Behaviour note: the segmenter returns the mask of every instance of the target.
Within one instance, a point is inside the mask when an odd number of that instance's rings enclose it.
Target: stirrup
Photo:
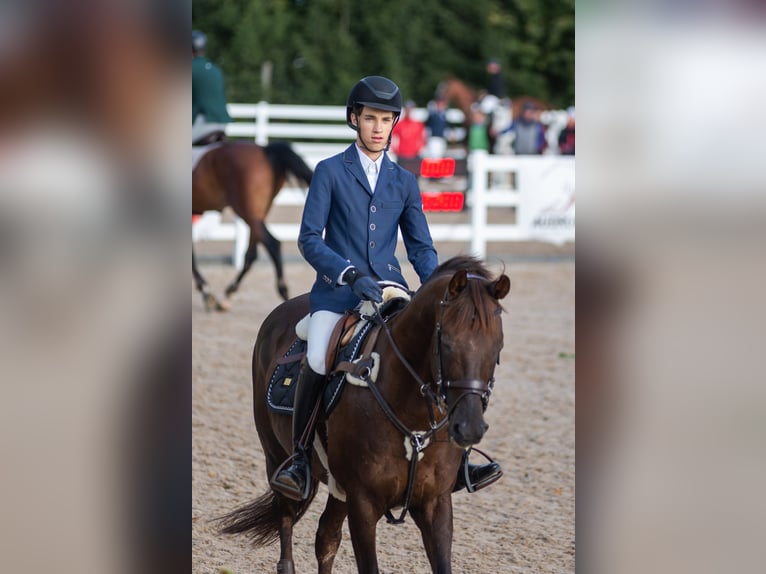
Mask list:
[[[292,500],[298,501],[302,501],[308,498],[311,485],[311,477],[310,466],[307,465],[307,475],[304,479],[304,484],[303,489],[293,488],[276,480],[282,472],[288,470],[290,467],[284,468],[289,464],[291,464],[298,456],[297,452],[286,459],[276,470],[273,474],[269,482],[271,489]]]
[[[494,461],[489,455],[477,448],[472,447],[465,452],[463,461],[461,463],[461,467],[462,473],[460,477],[464,483],[464,487],[468,493],[473,493],[486,487],[491,485],[503,476],[503,471],[499,464]],[[497,469],[483,478],[474,482],[471,478],[469,471],[470,466],[469,459],[469,453],[475,451],[482,455],[488,461],[487,465],[494,465]],[[474,465],[477,466],[485,466],[483,465]]]

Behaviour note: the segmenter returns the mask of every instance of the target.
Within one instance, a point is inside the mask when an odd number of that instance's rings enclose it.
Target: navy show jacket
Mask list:
[[[422,283],[428,279],[439,263],[422,206],[422,200],[416,179],[412,174],[391,161],[385,153],[374,194],[362,168],[356,145],[352,144],[343,152],[320,162],[316,167],[305,203],[298,241],[298,245],[302,255],[318,274],[310,294],[311,312],[326,310],[341,313],[357,305],[359,300],[348,286],[340,286],[336,282],[343,270],[350,265],[356,266],[363,274],[407,285],[395,254],[399,229],[403,238],[408,258]]]

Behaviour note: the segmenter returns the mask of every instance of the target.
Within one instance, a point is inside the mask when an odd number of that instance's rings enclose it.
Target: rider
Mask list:
[[[349,92],[346,109],[347,124],[357,132],[356,142],[341,153],[318,163],[305,202],[298,242],[302,255],[318,274],[310,294],[310,315],[307,354],[297,381],[293,422],[294,459],[291,465],[274,476],[271,483],[273,489],[292,499],[306,499],[309,489],[312,430],[307,428],[311,413],[323,388],[326,374],[325,356],[333,328],[345,310],[356,307],[363,300],[382,302],[382,292],[377,280],[393,281],[406,286],[395,252],[399,229],[403,238],[408,257],[421,282],[425,282],[439,264],[422,206],[422,200],[415,177],[389,159],[385,152],[390,145],[392,131],[401,113],[402,101],[398,86],[389,79],[379,76],[369,76],[360,80]],[[469,479],[472,484],[483,482],[502,473],[498,464],[492,463],[484,466],[469,465]]]
[[[226,104],[226,97],[223,74],[220,68],[205,57],[207,42],[206,35],[199,31],[193,30],[192,35],[192,141],[194,146],[204,138],[215,133],[224,133],[226,124],[232,121],[227,111]]]

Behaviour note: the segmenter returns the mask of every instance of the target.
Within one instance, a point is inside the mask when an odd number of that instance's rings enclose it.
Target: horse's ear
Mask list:
[[[449,284],[448,289],[448,299],[453,299],[463,291],[467,285],[468,280],[467,277],[467,271],[461,270],[455,273],[452,278]]]
[[[492,286],[492,292],[495,298],[499,300],[502,299],[509,293],[511,284],[508,275],[502,275]]]

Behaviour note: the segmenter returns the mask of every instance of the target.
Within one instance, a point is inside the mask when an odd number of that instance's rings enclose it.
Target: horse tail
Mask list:
[[[289,501],[281,497],[277,497],[273,491],[269,490],[254,501],[244,505],[223,516],[216,518],[222,534],[246,534],[255,546],[265,546],[271,544],[279,539],[279,532],[283,515],[292,515],[294,524],[298,522],[310,505],[317,492],[318,481],[312,480],[309,496],[306,500],[299,502]]]
[[[310,184],[313,175],[313,171],[306,163],[301,156],[298,155],[287,142],[276,142],[268,144],[265,148],[265,152],[274,171],[283,176],[290,173],[307,186]]]

